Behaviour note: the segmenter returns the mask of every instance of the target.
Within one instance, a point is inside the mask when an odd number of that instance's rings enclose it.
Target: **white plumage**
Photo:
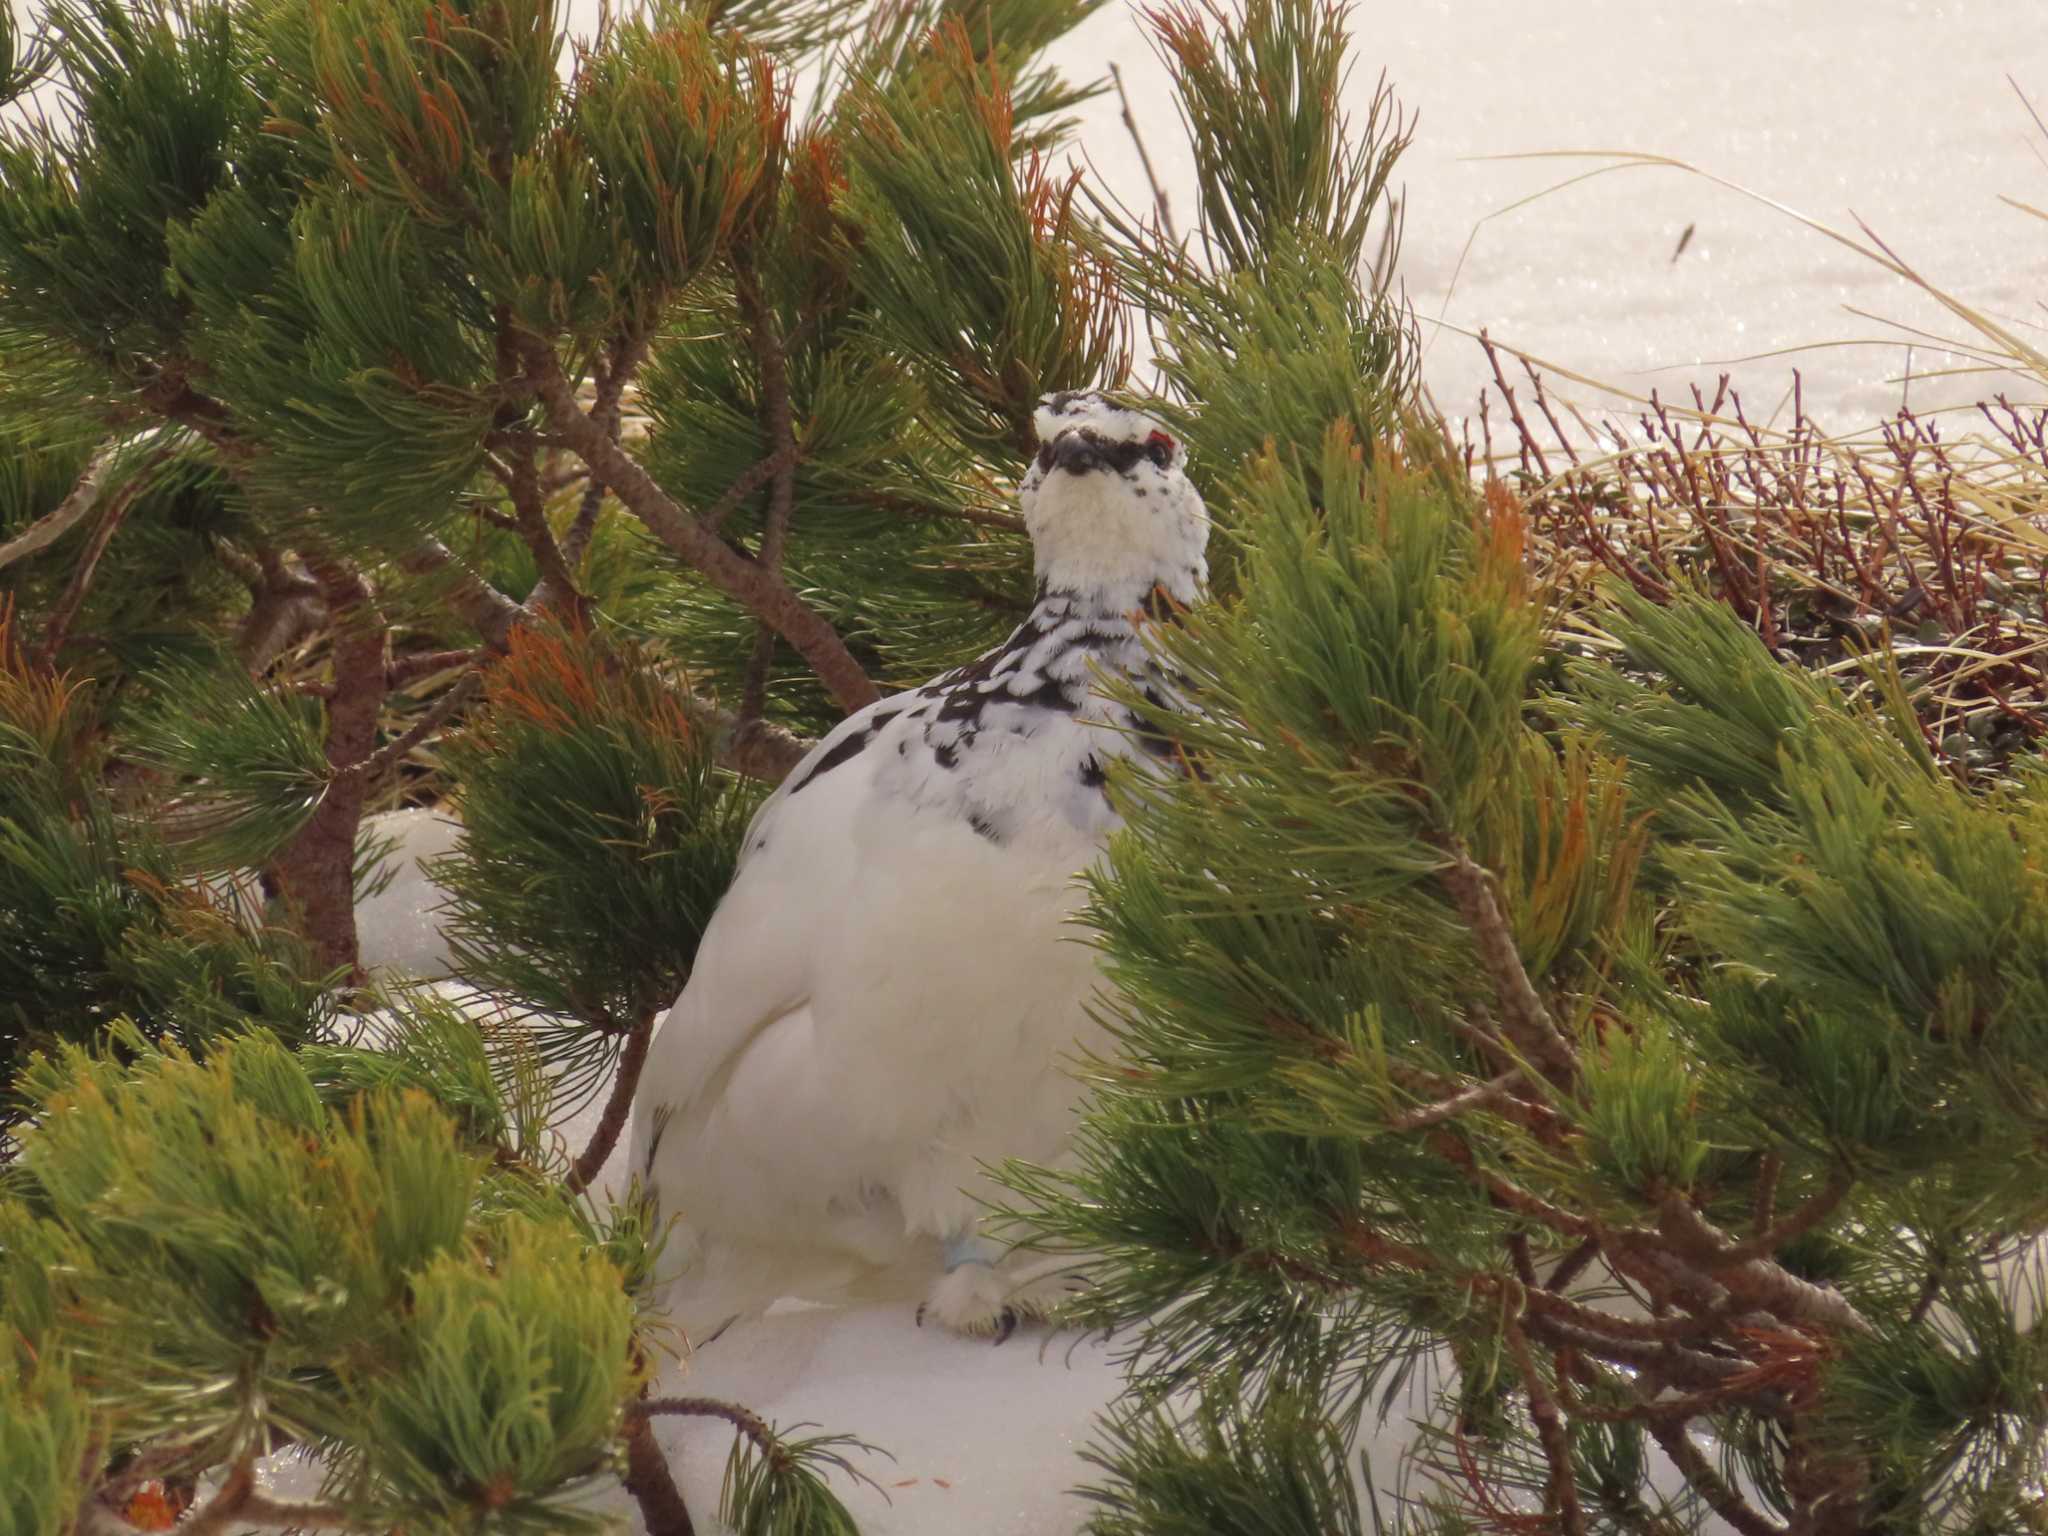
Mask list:
[[[1004,645],[919,689],[882,700],[846,719],[809,753],[756,815],[735,880],[707,928],[691,978],[654,1039],[635,1103],[632,1158],[676,1228],[663,1266],[673,1314],[694,1340],[785,1295],[825,1301],[920,1296],[935,1319],[964,1332],[1002,1332],[1045,1303],[1026,1266],[980,1235],[985,1165],[1016,1156],[1056,1164],[1069,1137],[1078,1087],[1061,1065],[1077,1046],[1101,1043],[1085,1007],[1099,980],[1093,954],[1069,922],[1081,899],[1076,882],[1117,822],[1102,792],[1104,760],[1154,747],[1093,686],[1098,670],[1161,688],[1138,628],[1196,600],[1206,575],[1207,516],[1184,472],[1184,450],[1151,418],[1086,393],[1049,396],[1036,414],[1041,450],[1019,487],[1039,583],[1034,610]]]

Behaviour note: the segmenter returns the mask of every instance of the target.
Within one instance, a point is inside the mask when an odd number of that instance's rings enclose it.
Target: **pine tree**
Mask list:
[[[1162,644],[1198,710],[1150,719],[1182,742],[1184,774],[1121,783],[1129,824],[1095,877],[1091,916],[1116,993],[1117,1056],[1095,1063],[1078,1175],[1013,1169],[1021,1229],[1072,1253],[1094,1283],[1071,1320],[1125,1332],[1133,1389],[1097,1444],[1099,1533],[1363,1531],[1356,1437],[1413,1380],[1427,1383],[1412,1461],[1396,1471],[1392,1529],[1427,1531],[2021,1532],[2038,1528],[2048,1424],[2048,1359],[2040,1340],[2048,946],[2041,775],[1973,789],[1933,756],[1889,660],[1870,657],[1870,698],[1780,663],[1729,606],[1693,592],[1660,607],[1621,588],[1575,618],[1601,645],[1565,646],[1528,576],[1521,504],[1499,481],[1479,492],[1420,422],[1370,451],[1338,420],[1318,446],[1273,444],[1221,488],[1237,535],[1240,601],[1194,614]]]
[[[2038,777],[1966,789],[1925,751],[1894,673],[1871,664],[1881,708],[1778,666],[1725,607],[1602,595],[1564,630],[1528,578],[1518,499],[1472,482],[1416,401],[1414,337],[1395,296],[1392,173],[1412,128],[1384,89],[1346,120],[1347,15],[1321,0],[1172,5],[1151,18],[1178,92],[1202,202],[1186,236],[1055,168],[1083,96],[1040,58],[1097,0],[648,0],[571,46],[550,0],[60,0],[0,38],[0,88],[19,107],[0,149],[0,927],[0,1536],[80,1530],[204,1485],[193,1528],[585,1529],[591,1492],[624,1482],[662,1536],[690,1528],[646,1428],[659,1412],[713,1413],[737,1430],[723,1514],[743,1532],[842,1533],[857,1442],[786,1434],[738,1406],[644,1396],[668,1340],[638,1299],[661,1234],[587,1188],[617,1139],[655,1016],[681,986],[756,799],[844,711],[973,655],[1027,606],[1029,559],[1009,498],[1043,391],[1129,385],[1136,322],[1218,524],[1214,602],[1163,642],[1185,678],[1178,774],[1115,785],[1132,823],[1093,881],[1124,1056],[1098,1064],[1078,1175],[1015,1169],[1023,1230],[1077,1250],[1095,1280],[1072,1321],[1131,1329],[1134,1389],[1099,1440],[1099,1532],[1359,1530],[1355,1434],[1372,1404],[1421,1367],[1442,1375],[1398,1524],[1437,1529],[2005,1530],[2037,1525],[2045,1367],[2035,1335],[2043,1089]],[[353,914],[375,862],[366,814],[421,800],[459,808],[463,838],[443,865],[457,978],[499,1009],[495,1022],[364,974]],[[258,1456],[311,1449],[331,1474],[318,1504],[282,1505],[250,1481]],[[565,1149],[550,1124],[608,1090],[594,1139]]]

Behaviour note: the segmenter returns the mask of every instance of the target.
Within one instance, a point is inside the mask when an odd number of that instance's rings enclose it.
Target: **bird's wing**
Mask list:
[[[803,1008],[811,995],[818,934],[839,920],[857,898],[863,874],[858,835],[871,796],[880,757],[860,749],[902,709],[909,695],[900,695],[856,712],[815,745],[755,815],[734,881],[706,927],[688,983],[655,1035],[636,1095],[633,1166],[645,1175],[661,1122],[719,1094],[745,1051],[779,1021]]]

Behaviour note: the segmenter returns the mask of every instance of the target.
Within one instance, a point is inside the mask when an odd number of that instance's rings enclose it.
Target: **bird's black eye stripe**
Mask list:
[[[1049,443],[1042,444],[1036,457],[1036,464],[1041,471],[1049,471],[1053,462],[1053,446]]]

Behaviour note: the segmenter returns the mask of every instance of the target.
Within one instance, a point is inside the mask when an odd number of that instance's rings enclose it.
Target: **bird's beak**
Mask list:
[[[1093,439],[1078,431],[1069,431],[1061,435],[1053,445],[1052,454],[1053,467],[1077,474],[1088,472],[1100,467],[1104,463],[1099,447]]]

